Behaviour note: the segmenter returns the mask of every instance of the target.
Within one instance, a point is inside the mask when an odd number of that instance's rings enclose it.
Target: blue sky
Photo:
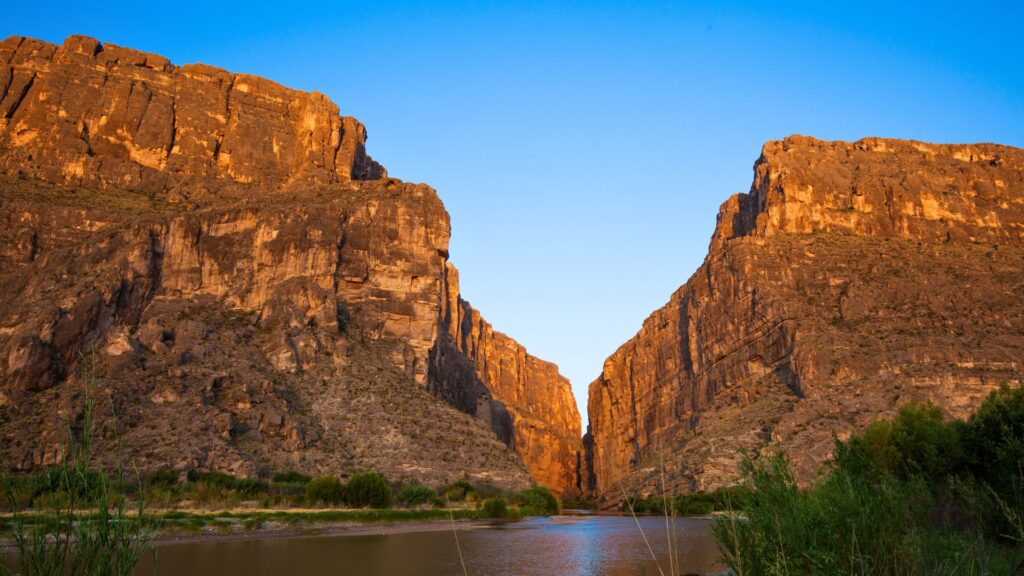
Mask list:
[[[168,56],[176,63],[200,62],[268,77],[291,87],[323,92],[369,127],[369,152],[399,178],[433,185],[453,217],[452,260],[461,270],[463,295],[497,327],[522,342],[534,354],[557,363],[571,380],[585,419],[586,389],[607,356],[636,332],[643,320],[692,274],[704,257],[719,204],[732,193],[749,189],[752,165],[765,141],[796,133],[847,141],[870,135],[942,142],[995,142],[1024,147],[1024,3],[862,2],[841,3],[526,2],[142,3],[20,3],[5,7],[0,35],[21,34],[57,42],[73,32]]]

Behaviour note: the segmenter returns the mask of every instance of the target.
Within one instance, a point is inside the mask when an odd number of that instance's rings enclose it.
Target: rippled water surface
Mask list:
[[[225,541],[170,543],[159,546],[156,575],[215,574],[225,576],[247,576],[297,574],[310,576],[327,575],[393,576],[402,575],[446,576],[462,574],[454,538],[451,530],[377,535],[271,538]],[[659,575],[659,571],[632,517],[558,516],[470,530],[460,530],[458,535],[468,575],[509,575],[526,576]],[[702,519],[676,519],[676,548],[681,559],[681,573],[706,573],[719,569],[717,549],[710,534],[709,521]],[[669,574],[665,519],[647,516],[639,520],[665,573]],[[151,563],[140,567],[138,574],[154,574]]]

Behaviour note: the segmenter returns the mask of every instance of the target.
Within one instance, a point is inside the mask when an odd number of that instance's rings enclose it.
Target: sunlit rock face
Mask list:
[[[99,405],[101,442],[114,446],[143,469],[216,470],[248,475],[283,470],[345,474],[358,470],[379,470],[394,479],[444,483],[462,478],[518,489],[537,481],[562,491],[575,485],[563,471],[578,459],[579,422],[568,385],[554,366],[527,355],[513,340],[496,333],[473,311],[474,337],[459,339],[465,309],[448,255],[449,217],[433,188],[392,180],[364,151],[366,131],[322,95],[294,91],[263,79],[200,65],[174,66],[161,57],[72,36],[61,47],[26,38],[11,38],[0,44],[0,334],[0,454],[5,468],[25,470],[52,464],[60,459],[69,423],[77,425],[87,387]],[[505,405],[514,433],[500,436],[485,415],[452,400],[462,384]],[[448,348],[463,356],[473,380],[454,380],[431,368]]]
[[[937,403],[949,416],[964,417],[1000,382],[1020,383],[1024,352],[1024,150],[994,145],[941,145],[871,138],[848,144],[795,136],[766,144],[756,164],[751,192],[730,197],[722,206],[707,258],[686,284],[646,320],[638,333],[606,360],[602,374],[590,387],[587,453],[593,489],[610,504],[626,492],[660,493],[660,472],[664,468],[672,489],[711,489],[735,481],[740,451],[783,451],[791,458],[800,479],[807,480],[832,452],[835,435],[843,439],[875,419],[892,416],[900,405],[913,400]]]
[[[90,185],[99,184],[152,191],[188,184],[203,176],[277,188],[305,184],[325,184],[357,179],[375,179],[383,176],[385,171],[365,154],[365,130],[354,118],[340,117],[338,107],[321,94],[296,91],[259,77],[232,73],[202,64],[174,66],[164,57],[97,42],[84,36],[72,36],[61,47],[29,38],[11,37],[0,44],[0,95],[1,145],[6,147],[3,169],[46,179]]]

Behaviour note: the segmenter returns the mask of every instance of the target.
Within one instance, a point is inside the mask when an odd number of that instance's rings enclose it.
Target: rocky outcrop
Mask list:
[[[625,493],[660,493],[660,469],[682,490],[711,489],[735,480],[739,451],[782,450],[791,457],[800,478],[808,479],[831,453],[834,433],[842,439],[911,400],[936,402],[951,416],[965,416],[1000,382],[1020,383],[1024,348],[1024,309],[1018,296],[1024,291],[1024,150],[994,145],[938,145],[871,138],[852,143],[820,141],[797,136],[765,145],[750,193],[735,195],[723,204],[706,261],[664,307],[650,315],[637,335],[606,360],[602,374],[589,388],[590,440],[587,444],[595,491],[611,504]]]
[[[514,340],[495,330],[459,294],[457,270],[450,264],[446,271],[445,299],[441,309],[440,323],[443,330],[431,358],[429,385],[436,393],[464,411],[486,421],[496,433],[521,456],[532,477],[539,483],[566,497],[577,497],[580,492],[577,464],[582,448],[580,440],[580,418],[568,379],[559,374],[557,366],[532,356]]]
[[[390,179],[364,152],[365,130],[321,95],[292,91],[265,80],[200,65],[174,66],[162,58],[73,36],[61,47],[16,37],[0,44],[0,209],[0,434],[4,466],[24,471],[58,461],[69,424],[75,425],[86,393],[94,397],[103,416],[100,442],[121,446],[140,468],[168,467],[252,474],[291,469],[314,473],[378,470],[393,478],[438,483],[464,478],[514,489],[538,480],[554,487],[564,483],[563,460],[576,463],[572,445],[548,447],[546,435],[573,439],[580,429],[569,413],[541,406],[546,393],[562,408],[572,395],[555,367],[527,355],[513,340],[495,333],[473,312],[485,344],[471,353],[457,347],[449,303],[460,302],[454,268],[448,263],[449,217],[434,189]],[[441,391],[479,385],[508,408],[513,434],[496,437],[494,427],[441,400],[428,389]],[[442,349],[461,353],[474,379],[449,381],[433,369]]]
[[[186,189],[201,179],[223,179],[275,188],[381,178],[384,170],[365,154],[365,130],[354,118],[340,117],[338,107],[321,94],[295,91],[258,77],[233,73],[202,64],[175,66],[163,57],[103,43],[89,37],[71,36],[60,46],[22,37],[10,37],[0,45],[0,143],[6,150],[0,169],[50,181],[89,186],[102,185],[156,192],[171,188]]]

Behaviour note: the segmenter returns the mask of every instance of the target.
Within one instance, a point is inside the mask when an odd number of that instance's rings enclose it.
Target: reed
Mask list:
[[[21,508],[10,485],[7,485],[6,496],[12,511],[10,518],[12,537],[17,553],[17,573],[0,564],[0,572],[9,576],[127,576],[132,573],[144,554],[152,549],[152,537],[158,520],[150,514],[142,489],[132,502],[116,488],[130,476],[117,454],[117,465],[113,477],[94,461],[93,444],[95,404],[93,394],[95,389],[94,360],[90,360],[83,375],[84,395],[80,432],[76,434],[73,425],[68,422],[68,439],[63,458],[52,479],[56,482],[55,496],[49,499],[49,509],[30,514]]]

